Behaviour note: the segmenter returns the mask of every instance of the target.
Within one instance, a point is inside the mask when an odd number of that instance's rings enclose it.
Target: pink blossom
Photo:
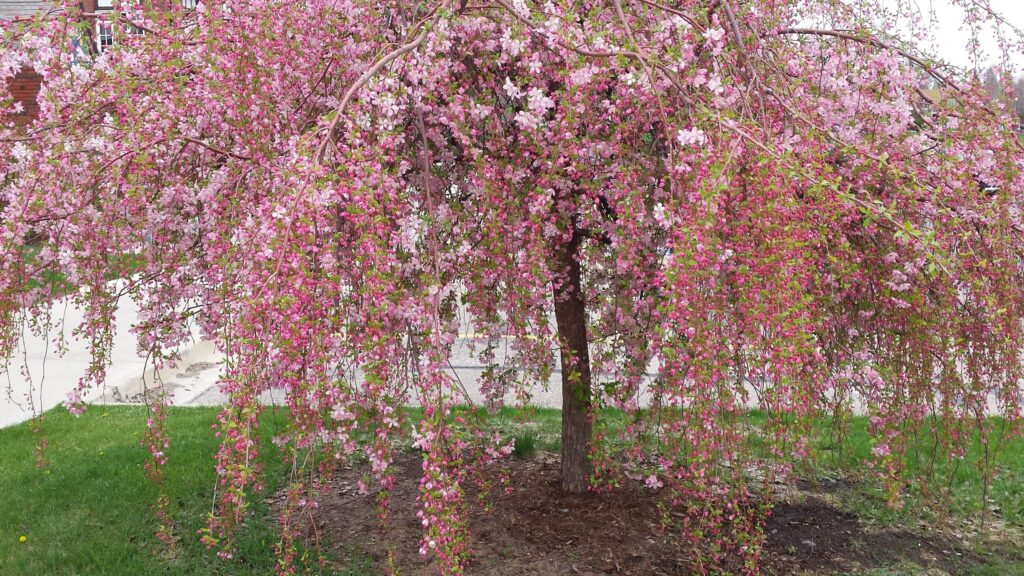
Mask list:
[[[703,146],[706,142],[706,135],[702,130],[695,128],[690,129],[680,129],[677,133],[676,139],[679,144],[683,146],[688,146],[692,145]]]

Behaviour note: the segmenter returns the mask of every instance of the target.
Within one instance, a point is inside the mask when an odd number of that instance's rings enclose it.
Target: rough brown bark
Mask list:
[[[561,352],[562,408],[562,436],[561,481],[563,491],[571,493],[580,493],[589,490],[591,468],[589,458],[592,437],[591,402],[591,371],[586,326],[586,311],[583,296],[579,258],[580,233],[573,226],[571,239],[554,250],[555,266],[561,273],[553,288],[555,316]]]

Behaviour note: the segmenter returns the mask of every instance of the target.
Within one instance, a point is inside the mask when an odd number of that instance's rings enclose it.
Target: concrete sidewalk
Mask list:
[[[85,397],[86,402],[102,404],[137,404],[143,402],[145,392],[161,386],[170,396],[171,403],[178,406],[223,405],[228,398],[218,387],[224,360],[213,343],[201,340],[194,333],[193,341],[179,349],[180,360],[175,367],[167,366],[156,372],[138,355],[136,339],[129,329],[138,321],[138,307],[126,298],[115,316],[116,330],[106,384],[101,389],[89,391]],[[87,370],[90,360],[86,342],[71,340],[71,332],[83,319],[82,311],[69,305],[60,304],[53,309],[62,318],[68,349],[62,356],[55,353],[53,341],[58,337],[59,327],[47,335],[34,335],[25,331],[14,358],[9,361],[7,374],[0,373],[0,428],[24,421],[63,402]],[[485,369],[473,351],[474,344],[484,344],[463,326],[463,337],[457,340],[452,351],[449,374],[465,389],[471,403],[484,404],[479,381]],[[561,406],[560,371],[556,365],[547,386],[534,386],[530,404],[537,406],[557,408]],[[261,394],[261,401],[267,404],[284,404],[285,390],[275,389]],[[498,346],[497,361],[504,362],[506,346]],[[639,399],[640,405],[648,405],[650,398],[646,389]],[[998,413],[994,398],[989,398],[988,412]],[[653,381],[657,366],[648,368],[648,378]],[[861,413],[865,407],[858,401],[854,410]],[[512,404],[514,400],[510,393],[505,400]],[[460,391],[456,391],[460,401],[465,401]]]
[[[178,406],[221,405],[228,399],[217,385],[222,371],[224,359],[213,343],[199,339],[195,334],[192,342],[178,350],[180,358],[175,367],[165,367],[156,372],[138,355],[136,337],[129,331],[138,320],[138,306],[126,298],[121,304],[115,317],[115,334],[106,383],[102,388],[88,391],[83,399],[92,404],[137,404],[143,402],[145,392],[161,386],[170,396],[171,403]],[[83,319],[83,311],[63,301],[54,307],[55,327],[49,334],[37,335],[25,331],[6,372],[0,375],[0,428],[25,421],[64,402],[86,372],[91,361],[86,342],[72,339],[71,332]],[[484,403],[479,383],[485,368],[471,351],[476,340],[470,333],[456,343],[452,353],[450,374],[463,385],[473,403]],[[560,371],[556,368],[546,389],[536,386],[531,404],[547,407],[560,407]],[[267,390],[260,399],[267,404],[282,404],[285,399],[284,390]],[[58,355],[54,343],[63,328],[68,350],[62,355]]]
[[[83,311],[64,301],[54,306],[54,328],[47,334],[33,334],[26,328],[11,359],[7,363],[7,369],[0,377],[0,428],[24,421],[65,401],[85,374],[90,362],[90,355],[85,341],[72,339],[71,332],[83,320]],[[138,318],[138,307],[128,299],[123,299],[115,317],[115,333],[105,387],[87,392],[83,397],[87,402],[102,403],[139,402],[144,389],[162,381],[175,404],[186,404],[216,384],[222,359],[212,343],[196,340],[178,350],[181,360],[176,368],[165,367],[156,373],[138,353],[136,337],[129,331]],[[62,330],[68,348],[63,355],[58,354],[54,343],[60,336]]]

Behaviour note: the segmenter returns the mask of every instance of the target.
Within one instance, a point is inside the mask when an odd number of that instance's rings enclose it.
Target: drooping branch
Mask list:
[[[895,52],[919,66],[935,79],[959,92],[964,94],[964,90],[960,87],[947,76],[938,71],[935,67],[924,60],[905,50],[883,41],[873,36],[860,36],[846,32],[834,30],[803,28],[785,28],[774,32],[779,35],[807,35],[838,38],[860,43],[878,48]]]
[[[785,28],[775,32],[780,35],[808,35],[824,37],[832,37],[851,41],[885,50],[893,51],[920,67],[933,78],[953,90],[960,95],[966,95],[967,91],[946,75],[940,72],[932,65],[908,51],[881,40],[874,36],[860,36],[843,31],[807,28]],[[998,113],[987,105],[981,105],[979,109],[994,117],[999,117]],[[952,95],[959,105],[964,106],[964,102],[958,96]],[[1020,150],[1024,150],[1024,145],[1018,139],[1015,146]],[[918,94],[931,103],[931,98],[927,97],[922,91],[918,90]]]
[[[451,4],[450,0],[445,0],[431,11],[432,17],[428,20],[423,21],[416,27],[421,30],[413,39],[388,53],[380,59],[368,69],[348,88],[334,112],[334,117],[326,130],[326,134],[317,149],[315,157],[317,163],[322,163],[328,146],[334,143],[335,134],[347,107],[354,94],[365,85],[382,69],[387,65],[398,58],[415,50],[424,42],[430,31],[440,20],[445,9]]]
[[[247,161],[252,160],[251,156],[236,153],[228,151],[194,138],[188,137],[182,137],[181,140],[198,145],[220,155],[233,157],[234,158]]]

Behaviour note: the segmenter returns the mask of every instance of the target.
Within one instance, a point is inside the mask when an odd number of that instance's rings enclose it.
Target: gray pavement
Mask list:
[[[116,333],[105,387],[85,394],[86,402],[102,404],[141,403],[147,393],[159,387],[169,395],[172,404],[181,406],[220,405],[228,399],[217,384],[223,370],[223,357],[213,344],[195,337],[178,350],[181,359],[177,364],[156,370],[137,354],[136,338],[129,330],[138,319],[138,309],[132,302],[125,300],[115,316]],[[86,344],[70,337],[71,330],[82,321],[82,311],[60,302],[53,311],[60,318],[51,331],[39,334],[24,330],[13,358],[7,360],[6,371],[0,373],[0,427],[8,426],[28,419],[63,402],[87,370],[90,358]],[[450,374],[466,393],[459,401],[483,404],[485,400],[480,388],[480,380],[485,368],[473,351],[475,344],[484,344],[465,327],[462,337],[457,340],[452,353]],[[560,408],[560,371],[556,365],[547,386],[535,385],[531,391],[531,405]],[[285,391],[278,389],[264,392],[260,400],[269,404],[284,404]],[[68,340],[66,352],[57,355],[55,341],[62,328]],[[503,362],[506,341],[498,347],[497,362]],[[646,406],[648,398],[642,394],[638,404]],[[989,412],[997,412],[994,401],[990,400]],[[510,393],[505,399],[511,405],[515,400]],[[857,402],[855,409],[859,411],[864,407]]]
[[[138,307],[125,299],[115,315],[115,336],[105,385],[99,389],[87,391],[83,399],[95,404],[132,404],[144,401],[145,395],[159,388],[168,393],[172,404],[181,406],[220,405],[226,401],[226,395],[219,389],[218,382],[223,370],[223,357],[211,342],[201,340],[194,333],[192,341],[176,350],[181,359],[174,365],[155,370],[138,354],[136,338],[129,330],[138,320]],[[65,401],[87,369],[91,360],[86,343],[72,338],[70,333],[83,319],[83,312],[65,301],[54,306],[55,323],[51,330],[40,334],[24,329],[13,356],[0,374],[0,427],[22,422]],[[456,342],[451,360],[450,374],[464,387],[473,403],[485,401],[478,384],[485,368],[472,351],[475,335],[465,334]],[[548,407],[560,407],[560,373],[556,368],[547,387],[535,386],[531,404]],[[269,390],[260,399],[268,404],[282,404],[285,395],[283,390]],[[66,341],[66,350],[60,355],[56,343],[62,332]]]

